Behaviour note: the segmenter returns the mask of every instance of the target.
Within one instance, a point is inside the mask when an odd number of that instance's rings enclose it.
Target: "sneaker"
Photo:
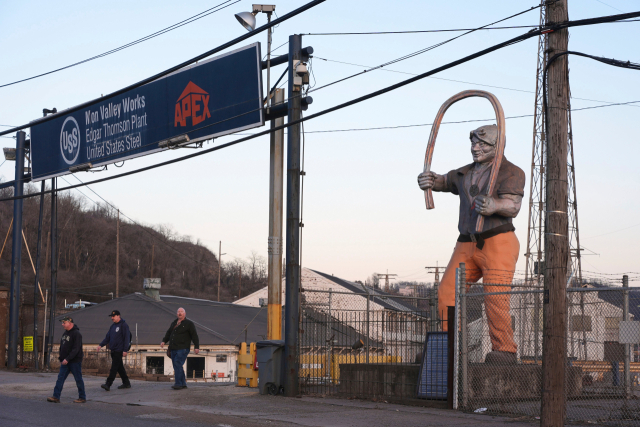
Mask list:
[[[181,389],[185,389],[188,387],[185,385],[181,387],[183,388]]]
[[[48,397],[47,400],[48,402],[59,403],[60,403],[60,400],[58,398],[52,397]]]
[[[173,385],[171,388],[175,390],[180,390],[184,387],[183,386],[177,385]]]
[[[74,399],[73,403],[86,403],[86,399],[83,399],[79,398],[75,400]]]
[[[126,389],[131,388],[131,384],[123,384],[117,387],[119,389]]]
[[[106,384],[101,384],[101,388],[102,388],[107,391],[110,391],[110,385]]]

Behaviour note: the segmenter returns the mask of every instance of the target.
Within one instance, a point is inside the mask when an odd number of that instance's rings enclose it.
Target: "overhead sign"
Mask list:
[[[183,69],[153,82],[67,115],[61,110],[58,118],[39,124],[35,121],[31,127],[32,181],[36,181],[67,174],[71,172],[126,160],[166,149],[175,144],[192,143],[264,125],[261,71],[261,57],[260,44],[256,43]]]

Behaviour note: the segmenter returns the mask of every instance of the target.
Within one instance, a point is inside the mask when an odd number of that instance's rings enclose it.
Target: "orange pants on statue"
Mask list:
[[[447,330],[447,306],[455,306],[455,271],[461,263],[465,263],[467,283],[474,283],[483,277],[484,293],[501,292],[506,292],[511,290],[510,286],[494,286],[503,284],[511,285],[520,248],[519,242],[514,232],[508,232],[486,239],[482,250],[478,249],[474,242],[457,242],[453,253],[445,272],[438,291],[438,309],[443,322],[444,330]],[[514,341],[510,309],[510,295],[490,295],[484,297],[485,308],[493,350],[516,353],[517,347]]]

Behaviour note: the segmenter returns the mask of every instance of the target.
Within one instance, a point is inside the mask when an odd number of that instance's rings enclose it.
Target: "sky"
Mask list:
[[[305,123],[302,265],[349,280],[363,280],[373,273],[396,273],[399,280],[432,281],[424,266],[447,265],[457,238],[458,197],[436,192],[434,210],[426,211],[423,194],[415,179],[422,170],[430,126],[343,132],[319,131],[430,124],[444,100],[465,89],[483,89],[496,94],[507,116],[528,116],[506,120],[506,157],[524,170],[527,178],[522,212],[513,220],[520,243],[519,271],[525,268],[537,48],[535,37],[384,95]],[[261,137],[204,156],[90,187],[128,216],[143,224],[169,226],[178,233],[191,236],[216,252],[222,240],[223,262],[245,258],[253,252],[267,256],[269,189],[269,140]],[[314,47],[312,84],[318,87],[459,35],[451,32],[386,35],[310,35],[306,34],[472,28],[491,23],[536,6],[536,1],[447,2],[330,0],[279,25],[272,36],[274,49],[286,43],[290,34],[303,34],[303,45]],[[210,8],[223,1],[136,1],[84,2],[71,0],[63,2],[31,1],[0,3],[0,85],[74,63],[136,40]],[[636,243],[640,237],[640,169],[636,166],[640,150],[637,127],[640,110],[639,104],[577,111],[572,114],[580,236],[584,249],[583,268],[585,276],[638,272]],[[64,109],[109,93],[164,70],[245,33],[232,14],[250,10],[252,2],[244,0],[183,27],[108,56],[33,80],[0,89],[0,125],[21,125],[41,116],[43,107]],[[314,92],[308,115],[406,79],[528,31],[522,28],[476,32],[407,60]],[[569,57],[573,109],[640,100],[640,72],[608,66],[588,59]],[[468,139],[469,131],[490,121],[494,116],[488,101],[473,98],[450,107],[444,121],[490,119],[485,122],[441,125],[431,169],[441,174],[471,162]],[[640,22],[597,25],[570,29],[569,49],[590,54],[640,63]],[[568,2],[570,19],[580,19],[640,10],[640,1],[620,0]],[[173,150],[131,160],[97,174],[81,173],[77,176],[84,181],[133,170],[187,154],[192,150]],[[538,25],[540,16],[537,8],[499,25]],[[281,16],[306,2],[281,0],[276,3],[276,13]],[[266,53],[266,31],[229,49],[260,42]],[[0,165],[0,178],[13,180],[14,162]],[[217,139],[207,148],[239,138],[233,135]],[[60,186],[78,182],[70,175],[58,180]],[[15,146],[12,138],[0,138],[1,147]],[[285,69],[281,66],[273,68],[272,82]],[[287,53],[286,44],[275,51],[274,55]],[[257,16],[259,26],[267,21],[264,15]]]

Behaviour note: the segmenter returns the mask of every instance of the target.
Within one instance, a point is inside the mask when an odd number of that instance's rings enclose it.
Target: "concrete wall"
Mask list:
[[[340,364],[340,376],[339,393],[349,397],[361,397],[382,396],[396,398],[416,398],[416,392],[417,382],[419,375],[419,365],[366,364]]]

